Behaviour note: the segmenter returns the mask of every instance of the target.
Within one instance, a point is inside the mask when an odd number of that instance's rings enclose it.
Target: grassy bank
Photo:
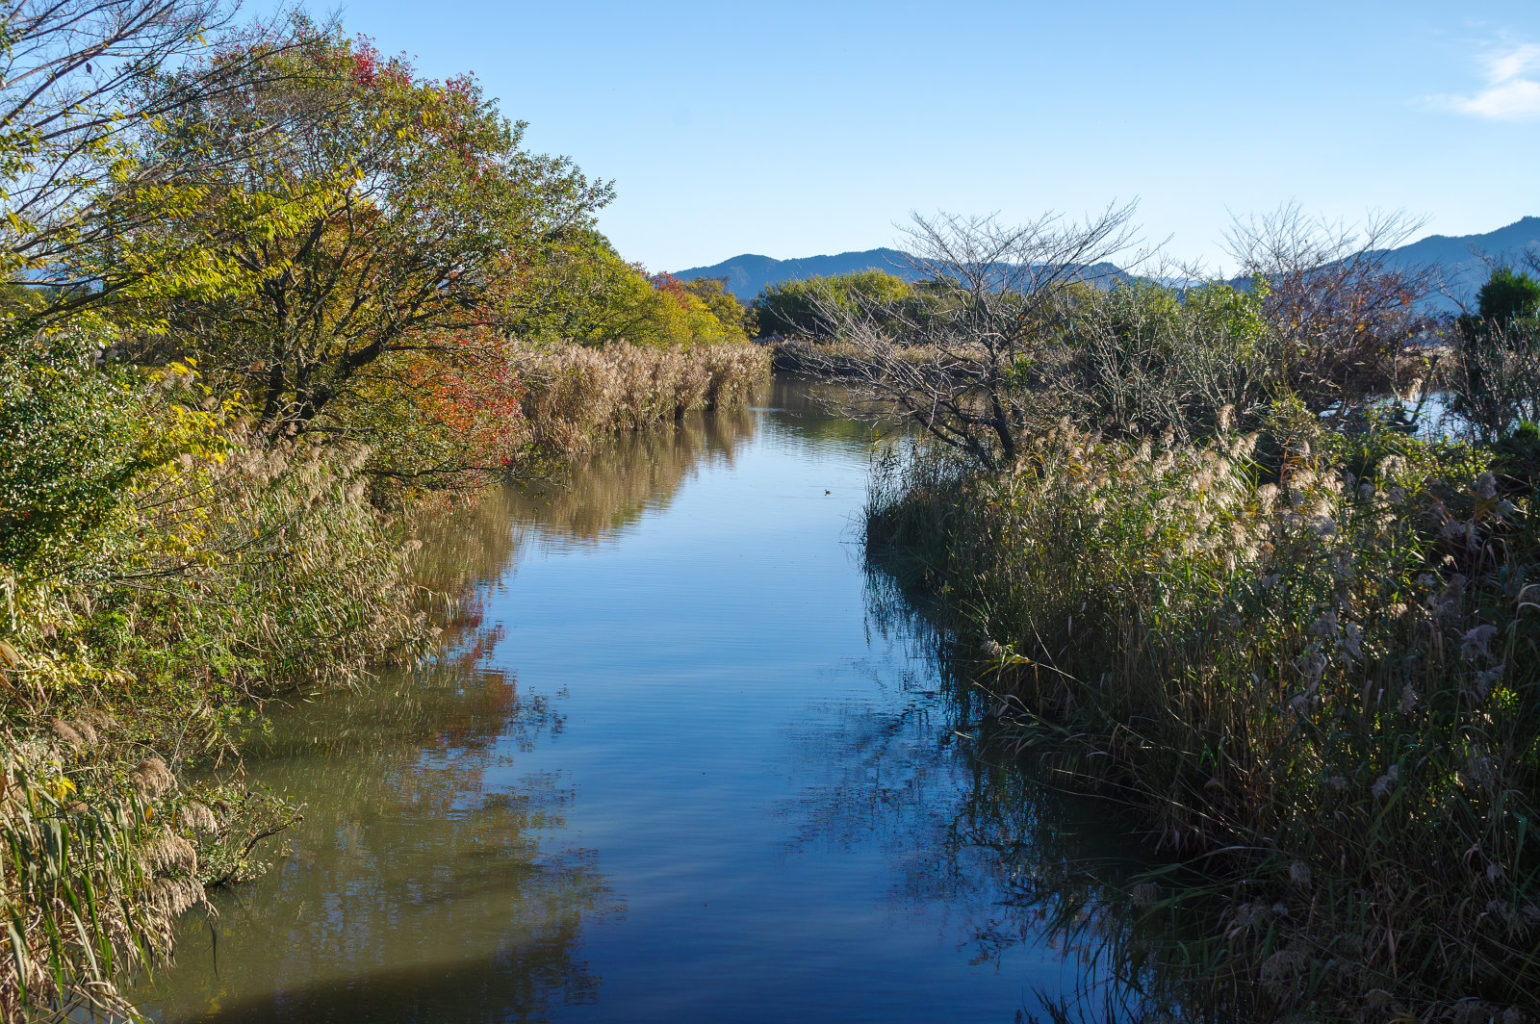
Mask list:
[[[1281,423],[1254,434],[1222,433],[1201,444],[1103,440],[1064,424],[1033,438],[1008,472],[984,475],[932,451],[889,467],[872,494],[867,537],[873,555],[911,585],[940,597],[994,702],[995,738],[1071,785],[1099,788],[1139,809],[1156,845],[1203,864],[1214,884],[1198,893],[1167,887],[1154,901],[1169,909],[1200,894],[1211,918],[1208,940],[1185,948],[1188,992],[1241,988],[1256,1020],[1297,1013],[1308,1019],[1487,1019],[1513,1009],[1531,1013],[1540,979],[1540,858],[1531,826],[1540,789],[1540,678],[1536,624],[1537,540],[1528,511],[1528,483],[1502,473],[1509,464],[1493,451],[1384,433],[1348,437],[1316,429],[1276,457]]]
[[[6,545],[0,654],[0,733],[6,755],[0,781],[0,899],[8,942],[0,963],[0,1019],[44,1019],[83,1006],[126,1013],[114,984],[137,967],[170,955],[173,919],[204,900],[205,886],[248,878],[262,870],[263,839],[291,821],[292,809],[239,787],[188,784],[183,770],[234,754],[232,737],[277,692],[353,683],[381,664],[430,652],[438,631],[431,611],[454,596],[419,584],[412,524],[443,499],[402,485],[369,447],[305,435],[275,445],[257,433],[243,408],[214,401],[191,366],[151,372],[106,367],[64,345],[6,361],[3,382],[5,480],[19,500],[0,513],[0,541]],[[738,404],[768,371],[767,354],[752,345],[646,349],[615,345],[515,349],[512,358],[521,398],[503,435],[514,443],[507,460],[516,475],[549,466],[614,434],[673,419],[685,410]]]

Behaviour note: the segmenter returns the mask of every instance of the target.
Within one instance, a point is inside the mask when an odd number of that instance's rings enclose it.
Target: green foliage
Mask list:
[[[217,243],[240,233],[265,234],[292,220],[309,198],[253,193],[236,202],[208,193],[204,184],[218,172],[211,152],[196,147],[174,154],[150,143],[171,130],[191,108],[234,87],[235,81],[263,79],[269,54],[300,44],[300,35],[253,30],[237,45],[225,35],[230,14],[217,0],[121,0],[107,10],[88,2],[41,3],[23,0],[8,7],[2,44],[6,72],[0,86],[0,272],[12,298],[21,289],[29,301],[7,301],[0,336],[23,339],[49,323],[67,322],[74,313],[138,299],[142,330],[164,329],[164,311],[153,302],[184,293],[216,296],[242,286],[250,275],[220,252]],[[183,244],[173,226],[202,208],[217,208],[218,215],[204,217],[198,246]],[[185,70],[169,77],[158,72],[171,63]],[[298,34],[312,29],[301,19],[292,26]],[[125,249],[119,241],[132,237],[139,241]]]
[[[900,278],[884,271],[871,269],[828,277],[819,276],[767,286],[755,299],[751,307],[759,336],[779,335],[811,339],[828,339],[833,331],[832,313],[837,310],[853,312],[904,302],[914,296],[915,290]]]
[[[205,457],[223,450],[220,418],[197,407],[168,399],[168,388],[185,393],[192,371],[179,365],[149,379],[130,369],[97,363],[103,349],[83,328],[50,332],[0,355],[0,564],[25,577],[98,571],[101,563],[111,558],[111,537],[136,527],[135,491],[146,476],[182,457]],[[148,387],[159,393],[152,402]]]
[[[1525,419],[1493,446],[1493,461],[1492,468],[1509,492],[1525,497],[1532,496],[1540,479],[1540,425]]]
[[[744,308],[715,281],[681,282],[667,274],[649,275],[641,265],[626,262],[598,231],[574,233],[562,242],[560,257],[553,260],[543,287],[548,290],[547,302],[519,317],[513,329],[521,339],[549,344],[572,341],[592,347],[618,341],[650,347],[706,345],[747,340]]]
[[[1045,354],[1033,386],[1042,393],[1041,403],[1095,430],[1136,436],[1169,430],[1182,438],[1207,437],[1224,425],[1251,430],[1260,424],[1274,402],[1299,383],[1287,341],[1269,324],[1264,312],[1265,291],[1242,292],[1223,284],[1210,284],[1181,293],[1153,284],[1129,283],[1104,291],[1088,289],[1076,294],[1054,334],[1055,351]]]
[[[1505,267],[1494,270],[1477,295],[1479,316],[1493,326],[1506,326],[1516,319],[1531,318],[1540,312],[1540,284],[1527,274]]]
[[[683,289],[696,299],[721,326],[724,336],[730,335],[736,340],[747,340],[752,323],[750,313],[734,295],[726,289],[726,278],[698,278],[682,284]]]

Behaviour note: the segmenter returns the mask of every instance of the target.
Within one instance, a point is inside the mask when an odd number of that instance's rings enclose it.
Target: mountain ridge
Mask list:
[[[1454,312],[1474,303],[1474,295],[1489,274],[1489,263],[1514,262],[1527,251],[1540,252],[1540,216],[1524,215],[1516,221],[1489,232],[1459,236],[1433,234],[1388,250],[1380,250],[1390,268],[1408,270],[1430,267],[1438,272],[1442,293],[1430,297],[1426,304],[1437,311]],[[910,281],[917,278],[900,250],[883,247],[781,260],[747,252],[712,265],[693,267],[673,273],[679,279],[725,278],[727,290],[747,304],[766,286],[818,276],[850,273],[870,269],[883,270]]]

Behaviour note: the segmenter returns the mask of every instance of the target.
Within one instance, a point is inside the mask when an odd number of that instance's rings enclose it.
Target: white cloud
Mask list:
[[[1438,105],[1456,112],[1490,120],[1519,120],[1528,117],[1540,117],[1540,43],[1519,43],[1504,49],[1494,49],[1481,59],[1481,75],[1486,83],[1486,88],[1468,95],[1442,95],[1434,98]]]
[[[1489,53],[1483,60],[1486,87],[1475,94],[1440,97],[1441,105],[1467,115],[1489,119],[1510,120],[1540,116],[1540,44],[1526,43]]]
[[[1491,119],[1516,119],[1540,115],[1540,82],[1526,79],[1516,79],[1495,84],[1473,96],[1457,98],[1454,105],[1456,110],[1471,115]]]
[[[1488,55],[1487,62],[1490,76],[1499,81],[1517,78],[1531,71],[1540,70],[1540,44],[1522,44],[1505,53],[1496,53]]]

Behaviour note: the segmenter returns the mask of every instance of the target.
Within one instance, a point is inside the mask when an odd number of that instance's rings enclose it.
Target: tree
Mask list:
[[[1078,284],[1105,280],[1115,271],[1104,262],[1133,244],[1133,204],[1115,205],[1077,222],[1051,212],[1023,226],[1002,225],[995,217],[914,216],[904,249],[914,277],[951,284],[944,302],[932,304],[862,300],[849,309],[832,300],[820,303],[819,312],[831,325],[833,335],[858,350],[857,380],[890,401],[939,441],[961,450],[983,467],[994,469],[1014,462],[1034,399],[1026,387],[1027,371],[1063,298]],[[811,362],[833,361],[815,347]]]
[[[747,341],[746,311],[736,298],[725,290],[725,281],[718,279],[701,279],[684,282],[665,272],[646,276],[649,282],[664,302],[664,320],[678,324],[672,327],[672,335],[665,333],[658,339],[666,343],[689,345],[714,344],[731,341]]]
[[[188,250],[183,260],[106,267],[81,255],[107,245],[118,232],[146,227],[197,189],[198,176],[186,163],[148,152],[142,143],[147,134],[177,119],[188,104],[261,77],[267,57],[299,42],[268,24],[254,24],[238,31],[229,28],[233,8],[219,0],[18,0],[5,4],[0,27],[0,283],[31,288],[38,301],[7,305],[4,323],[11,338],[26,335],[44,323],[114,299],[123,289],[137,285],[144,295],[156,280],[175,290],[184,279],[212,283],[214,276],[200,249]],[[158,201],[124,206],[108,198],[152,192]],[[181,62],[198,69],[174,76],[160,75],[163,66]],[[261,230],[266,210],[256,210],[239,230]],[[219,62],[197,60],[216,50],[227,55]]]
[[[203,99],[152,141],[171,160],[193,155],[220,169],[199,183],[207,199],[160,236],[130,229],[101,251],[102,262],[143,260],[166,247],[203,249],[246,276],[250,287],[173,304],[166,339],[151,343],[144,354],[164,358],[189,350],[250,398],[271,435],[309,431],[349,434],[348,409],[369,400],[372,390],[409,380],[390,361],[401,354],[464,356],[455,332],[492,328],[477,335],[492,344],[548,300],[541,284],[563,255],[564,239],[590,231],[593,214],[613,196],[609,183],[588,181],[566,158],[532,154],[521,148],[526,124],[504,119],[470,76],[440,82],[420,79],[406,59],[384,57],[365,39],[350,40],[333,31],[305,45],[266,57],[282,71]],[[249,207],[285,209],[267,231],[224,234],[217,229],[232,213]],[[249,62],[240,50],[212,60]]]
[[[820,313],[822,307],[831,303],[847,310],[896,304],[911,296],[912,288],[898,276],[877,269],[870,269],[844,274],[821,276],[767,285],[753,301],[753,314],[759,336],[780,335],[810,339],[827,339],[835,325]]]
[[[1239,262],[1242,281],[1266,284],[1265,315],[1290,343],[1297,363],[1295,382],[1301,396],[1317,412],[1334,405],[1349,406],[1393,389],[1406,377],[1426,373],[1421,361],[1404,359],[1408,344],[1431,328],[1430,318],[1418,308],[1420,301],[1434,289],[1434,276],[1430,270],[1392,266],[1391,252],[1420,228],[1423,222],[1400,213],[1371,215],[1362,225],[1306,217],[1295,203],[1269,214],[1234,220],[1226,236],[1226,249]]]
[[[729,335],[735,340],[746,340],[752,325],[749,312],[737,298],[726,289],[726,278],[698,278],[684,283],[682,287],[701,304],[722,327],[723,332]]]
[[[1478,293],[1478,311],[1483,320],[1494,326],[1505,326],[1514,320],[1535,316],[1540,310],[1540,283],[1526,273],[1516,271],[1510,267],[1501,267],[1494,270]]]
[[[619,341],[646,346],[685,346],[747,339],[744,308],[716,282],[682,282],[667,273],[649,274],[642,265],[625,261],[602,234],[592,230],[564,236],[558,254],[545,261],[543,277],[525,286],[547,297],[544,303],[521,314],[511,328],[522,339],[538,342],[576,342],[587,346]]]

